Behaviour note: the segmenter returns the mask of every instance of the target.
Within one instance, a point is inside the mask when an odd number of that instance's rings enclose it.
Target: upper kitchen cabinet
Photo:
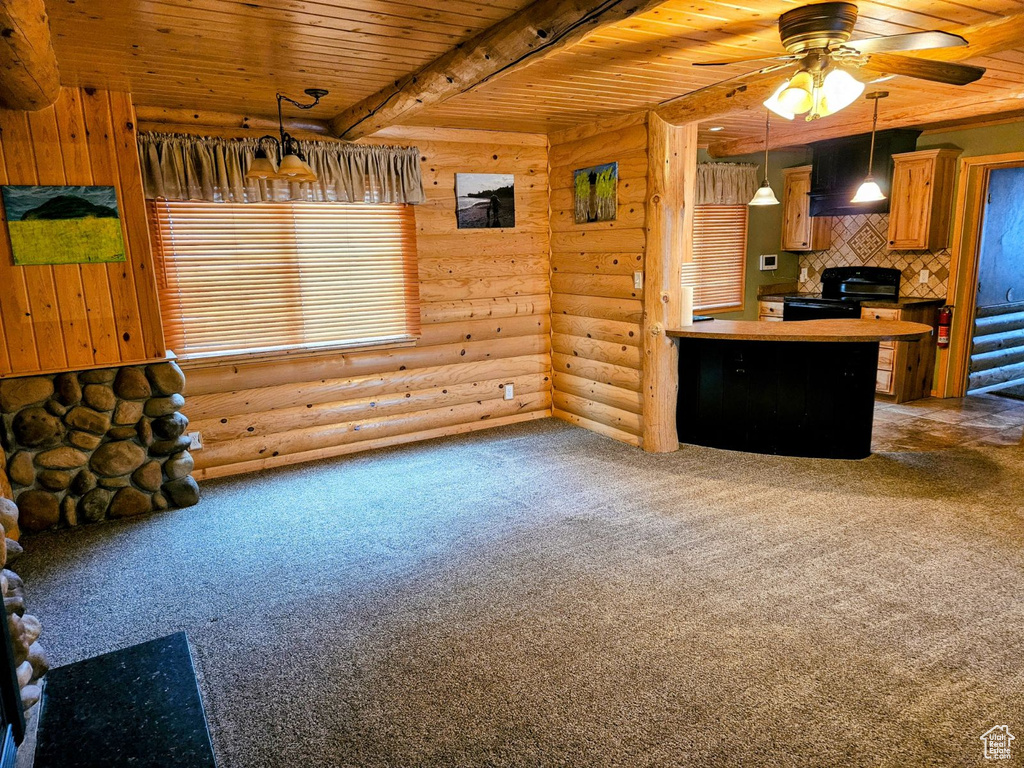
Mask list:
[[[951,213],[951,201],[957,158],[962,150],[950,148],[901,153],[893,156],[894,165],[887,246],[888,250],[938,250],[947,247]]]
[[[812,165],[783,169],[783,212],[781,250],[796,252],[824,250],[830,247],[832,221],[830,217],[812,218],[810,214],[810,200]]]

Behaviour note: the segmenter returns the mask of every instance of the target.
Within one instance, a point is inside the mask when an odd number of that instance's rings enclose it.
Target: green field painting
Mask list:
[[[14,263],[18,266],[125,262],[125,250],[117,202],[116,191],[113,187],[54,186],[3,186],[2,192]]]
[[[574,171],[574,191],[575,223],[580,224],[615,220],[617,211],[617,163],[613,162]]]

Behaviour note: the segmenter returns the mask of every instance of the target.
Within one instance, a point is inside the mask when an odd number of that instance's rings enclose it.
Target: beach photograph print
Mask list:
[[[580,224],[615,220],[617,209],[617,161],[574,171],[574,183],[575,223]]]
[[[515,228],[514,174],[477,174],[457,173],[455,176],[457,208],[457,225],[458,229],[481,228]]]
[[[124,262],[125,254],[116,190],[113,186],[2,186],[2,197],[12,248],[14,264],[19,266]]]

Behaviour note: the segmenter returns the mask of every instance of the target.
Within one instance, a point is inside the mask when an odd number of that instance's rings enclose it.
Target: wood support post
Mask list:
[[[60,94],[60,82],[56,58],[52,45],[47,15],[43,0],[5,0],[0,5],[0,107],[12,110],[37,111],[52,105]]]
[[[643,428],[641,445],[647,452],[670,452],[678,449],[676,422],[676,401],[678,389],[678,351],[676,343],[664,333],[666,329],[679,324],[682,264],[692,262],[693,234],[693,209],[695,198],[697,142],[697,122],[675,127],[652,112],[648,120],[648,198],[646,208],[646,255],[642,344],[643,355],[642,364]]]

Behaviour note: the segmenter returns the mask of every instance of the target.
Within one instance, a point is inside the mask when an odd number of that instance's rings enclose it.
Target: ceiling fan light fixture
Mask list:
[[[785,110],[794,114],[802,114],[811,110],[815,102],[815,85],[813,75],[809,72],[802,70],[792,77],[778,95],[778,102]]]
[[[762,103],[765,107],[777,115],[787,120],[794,120],[795,114],[784,107],[779,101],[779,95],[787,88],[788,80],[780,85],[778,89],[767,99]]]
[[[826,103],[830,114],[837,112],[851,104],[859,98],[865,89],[865,85],[857,80],[850,74],[843,69],[832,69],[825,77],[821,89],[822,98]]]

